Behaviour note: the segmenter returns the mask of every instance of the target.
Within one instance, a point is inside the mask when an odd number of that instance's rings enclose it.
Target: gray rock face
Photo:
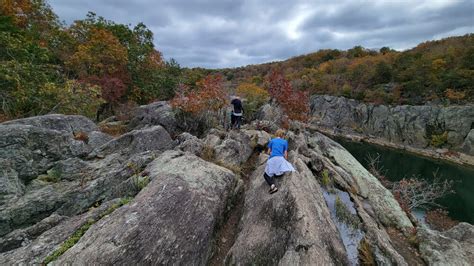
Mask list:
[[[401,229],[406,228],[411,228],[412,224],[400,207],[398,203],[393,196],[379,181],[379,180],[370,173],[346,150],[342,146],[323,135],[319,133],[314,133],[308,140],[311,146],[326,157],[331,158],[340,166],[345,173],[343,176],[350,176],[345,181],[356,189],[357,194],[368,201],[376,213],[378,220],[387,226],[394,226]]]
[[[202,151],[204,147],[204,142],[196,137],[186,132],[181,134],[177,137],[177,140],[179,144],[176,148],[180,150],[194,154],[198,156],[200,156]]]
[[[348,132],[354,132],[385,139],[389,141],[414,147],[423,148],[429,146],[432,135],[437,135],[448,132],[447,145],[455,149],[460,150],[474,124],[474,105],[442,107],[438,106],[407,106],[409,105],[391,107],[382,105],[365,104],[351,99],[347,99],[343,97],[323,96],[314,96],[311,100],[312,123],[328,128]],[[471,150],[470,142],[468,142],[462,150]]]
[[[211,243],[215,227],[219,223],[237,180],[233,174],[228,170],[200,159],[196,156],[176,151],[170,151],[164,153],[149,165],[146,170],[150,175],[152,181],[131,203],[117,210],[107,218],[100,221],[91,228],[76,245],[59,258],[57,263],[78,265],[91,264],[164,264],[204,265],[211,255]]]
[[[0,265],[37,264],[42,263],[45,258],[55,250],[59,248],[62,242],[64,241],[83,225],[92,219],[96,219],[106,211],[114,204],[119,201],[116,199],[104,203],[100,206],[84,213],[70,218],[65,216],[61,216],[54,214],[48,217],[31,227],[14,231],[0,240],[0,245],[3,249],[0,255]]]
[[[0,237],[16,229],[32,225],[55,212],[61,215],[75,215],[82,212],[98,201],[109,200],[119,196],[134,195],[137,191],[137,186],[133,180],[133,176],[137,175],[151,161],[164,150],[173,148],[174,144],[166,130],[159,126],[133,131],[117,139],[112,140],[108,135],[95,131],[88,132],[89,139],[87,143],[73,138],[72,133],[65,130],[61,131],[29,125],[25,122],[19,123],[10,123],[0,125],[0,160],[1,165],[0,172]],[[56,116],[52,117],[41,117],[31,118],[26,121],[30,124],[40,125],[45,124],[49,127],[53,127]],[[86,161],[82,159],[92,149],[91,145],[98,145],[109,141],[96,150],[103,160]],[[80,119],[73,128],[84,131],[96,129],[87,123],[83,123],[83,118],[79,116],[65,116],[71,125],[71,118]],[[87,124],[81,128],[77,125]]]
[[[249,136],[241,132],[237,131],[232,131],[227,134],[225,139],[219,145],[215,147],[215,159],[218,161],[223,163],[228,166],[239,166],[248,159],[251,155],[253,150],[251,146],[251,140]]]
[[[465,139],[462,147],[462,151],[468,154],[473,155],[474,155],[474,129],[471,129],[471,130],[468,135]]]
[[[460,223],[460,224],[442,233],[437,231],[424,228],[418,231],[417,235],[420,241],[420,251],[423,258],[431,265],[472,265],[474,262],[474,226],[466,223]]]
[[[148,105],[141,106],[134,110],[129,126],[130,129],[139,129],[145,127],[159,125],[163,126],[172,136],[179,134],[179,128],[171,106],[167,102],[163,101],[159,101]]]
[[[140,130],[134,130],[123,135],[106,143],[92,152],[90,156],[92,157],[96,156],[101,157],[114,153],[118,153],[129,156],[140,152],[157,150],[162,151],[173,148],[173,142],[167,131],[161,126],[154,126],[149,128],[145,128]]]
[[[51,115],[38,116],[9,121],[3,123],[0,125],[28,125],[41,128],[60,131],[73,132],[87,132],[97,131],[98,129],[94,122],[84,116],[76,115],[49,114]]]
[[[247,265],[257,264],[262,265],[313,265],[317,264],[324,265],[344,264],[348,263],[344,247],[333,222],[323,197],[321,188],[311,172],[298,156],[293,153],[291,160],[299,171],[283,177],[277,182],[281,190],[272,195],[268,194],[268,187],[263,178],[264,165],[259,166],[251,178],[250,187],[246,194],[244,213],[241,222],[241,230],[236,241],[227,256],[225,263]]]

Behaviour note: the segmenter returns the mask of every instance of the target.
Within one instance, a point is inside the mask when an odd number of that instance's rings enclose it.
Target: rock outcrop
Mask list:
[[[179,132],[179,124],[178,124],[172,109],[168,102],[163,101],[159,101],[151,104],[147,105],[140,106],[133,111],[132,118],[128,125],[129,129],[140,129],[146,127],[159,125],[164,127],[167,131],[167,132],[173,136],[177,135]]]
[[[431,145],[433,136],[441,136],[447,133],[445,146],[474,155],[471,141],[467,140],[469,132],[474,128],[474,105],[444,107],[440,106],[411,106],[407,105],[399,106],[391,106],[367,104],[343,97],[325,96],[312,96],[311,103],[312,123],[332,130],[360,134],[377,138],[381,138],[387,141],[419,148],[425,148]]]
[[[212,241],[215,228],[222,219],[227,203],[230,202],[237,179],[231,171],[205,161],[193,155],[172,151],[166,152],[150,163],[145,170],[149,175],[152,181],[130,204],[121,208],[108,217],[95,224],[74,247],[67,251],[56,263],[63,264],[163,264],[201,265],[205,265],[212,253]]]
[[[32,226],[43,219],[54,214],[71,216],[78,214],[86,210],[95,203],[135,193],[137,189],[133,177],[161,152],[174,147],[174,143],[167,132],[160,126],[133,131],[113,140],[103,133],[92,131],[96,129],[91,121],[79,116],[63,116],[74,129],[98,136],[102,140],[86,142],[75,138],[62,121],[56,127],[54,123],[59,115],[44,117],[31,118],[0,124],[0,141],[2,148],[0,152],[0,189],[1,194],[0,223],[0,236],[6,235],[16,229]],[[90,161],[85,158],[95,158],[99,154],[102,159]],[[94,149],[91,145],[95,143],[101,145]],[[95,151],[88,155],[91,150]]]
[[[246,194],[245,209],[241,223],[241,230],[235,243],[228,254],[227,263],[247,265],[255,264],[262,265],[281,265],[348,264],[345,249],[324,200],[321,187],[309,169],[299,156],[294,153],[291,156],[297,172],[281,178],[278,183],[280,191],[272,195],[268,194],[268,187],[263,178],[264,164],[258,167],[252,176],[250,186]]]
[[[141,107],[129,123],[131,131],[115,138],[99,131],[91,121],[84,117],[56,115],[37,117],[0,124],[0,264],[41,264],[48,257],[58,264],[178,264],[207,265],[217,257],[220,263],[245,265],[254,264],[306,265],[325,264],[357,264],[360,256],[358,249],[364,239],[365,255],[371,257],[376,264],[408,265],[407,255],[399,251],[387,229],[394,230],[401,234],[412,232],[413,226],[392,195],[341,146],[329,138],[298,123],[290,123],[292,130],[288,132],[291,162],[297,170],[276,180],[280,190],[275,194],[268,194],[268,186],[262,177],[267,157],[263,152],[271,135],[257,127],[236,131],[210,130],[201,138],[180,131],[167,103],[161,102]],[[462,252],[461,263],[472,262],[472,225],[462,224],[447,232],[419,231],[421,253],[427,262],[447,262],[451,253]],[[119,207],[123,197],[134,197],[129,203]],[[437,245],[444,238],[450,239],[448,245]],[[272,110],[267,108],[263,115],[270,119]],[[267,120],[266,124],[276,126],[278,122]],[[343,209],[346,219],[337,215]],[[70,238],[73,234],[76,238],[74,243]]]
[[[444,232],[439,232],[425,228],[420,229],[417,234],[417,236],[420,242],[420,251],[423,258],[427,261],[429,265],[472,265],[474,262],[474,226],[466,223],[461,223],[456,226]]]

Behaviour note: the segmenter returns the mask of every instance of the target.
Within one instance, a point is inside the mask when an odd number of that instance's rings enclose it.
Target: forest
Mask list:
[[[421,43],[413,49],[400,52],[387,47],[369,49],[359,46],[346,50],[327,49],[277,62],[223,69],[183,68],[173,59],[165,61],[161,52],[155,47],[153,33],[142,23],[133,26],[116,23],[89,12],[84,19],[75,21],[70,26],[61,21],[45,0],[0,0],[0,121],[50,113],[80,114],[99,120],[117,112],[125,112],[134,106],[160,100],[172,100],[173,105],[194,112],[201,109],[221,107],[232,92],[252,100],[248,104],[255,110],[272,96],[289,112],[294,111],[290,116],[295,119],[304,120],[308,110],[308,97],[313,94],[325,94],[343,96],[377,104],[466,104],[474,101],[474,34]],[[303,99],[303,105],[294,103],[296,99]]]

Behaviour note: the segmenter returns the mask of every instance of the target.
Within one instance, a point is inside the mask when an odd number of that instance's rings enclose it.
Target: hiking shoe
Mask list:
[[[278,189],[275,185],[274,187],[270,188],[269,193],[272,194],[278,191]]]

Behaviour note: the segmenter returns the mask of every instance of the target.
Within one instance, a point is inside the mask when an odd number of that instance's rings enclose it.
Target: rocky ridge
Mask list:
[[[230,236],[221,264],[357,264],[364,254],[372,254],[374,263],[407,265],[407,253],[399,252],[388,229],[408,235],[414,226],[388,191],[341,146],[325,136],[295,122],[288,133],[291,153],[289,158],[297,170],[277,180],[281,191],[271,195],[262,176],[267,155],[261,153],[270,137],[269,133],[260,129],[262,124],[269,132],[278,126],[278,121],[269,119],[253,123],[254,127],[228,132],[213,128],[200,138],[181,131],[167,103],[161,102],[138,108],[129,123],[130,132],[114,138],[99,131],[96,125],[86,118],[78,116],[51,115],[18,120],[0,124],[0,264],[32,264],[52,261],[59,264],[180,264],[207,265],[221,247],[220,232],[236,210],[242,215]],[[472,234],[473,225],[461,224],[447,232],[419,231],[421,257],[427,262],[434,264],[453,259],[461,265],[466,262],[472,263],[471,241],[466,236]],[[341,224],[359,231],[366,246],[365,252],[356,252],[355,257],[349,254],[348,234],[341,230]],[[349,202],[335,203],[350,214],[353,225],[333,215],[335,206],[327,202],[327,195],[343,195]],[[439,238],[448,239],[451,252],[443,253],[447,245],[437,245]],[[81,236],[72,243],[71,237],[79,232]],[[249,176],[244,178],[243,168],[248,168]],[[130,198],[125,205],[119,204],[125,197]],[[78,132],[85,134],[88,138],[78,137]],[[362,248],[361,240],[355,241]],[[243,204],[235,204],[239,198]],[[460,255],[452,257],[453,252]]]

